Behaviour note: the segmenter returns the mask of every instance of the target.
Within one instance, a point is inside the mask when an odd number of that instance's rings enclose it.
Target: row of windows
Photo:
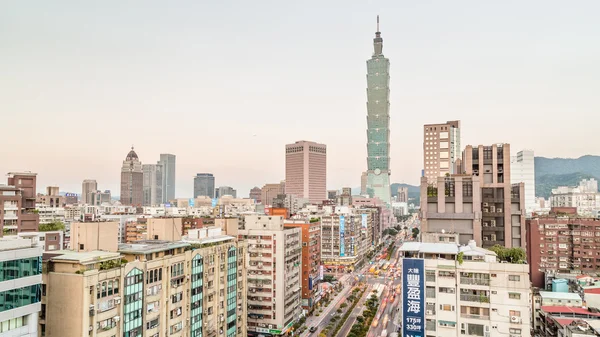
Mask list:
[[[32,304],[37,303],[41,301],[41,289],[39,284],[34,285],[0,292],[0,312],[10,310]]]
[[[97,297],[98,298],[110,296],[119,293],[119,281],[115,279],[116,280],[112,280],[101,282],[103,283],[98,283],[97,288],[98,288]]]
[[[41,255],[40,257],[36,257],[13,260],[5,261],[0,261],[0,282],[30,276],[38,275],[42,273],[41,266],[42,268]]]

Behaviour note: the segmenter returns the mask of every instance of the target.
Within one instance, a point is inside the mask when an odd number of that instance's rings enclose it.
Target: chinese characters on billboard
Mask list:
[[[403,298],[402,303],[402,337],[423,337],[425,333],[424,283],[424,259],[408,259],[406,258],[402,260],[402,294]]]
[[[344,257],[345,255],[345,218],[342,214],[339,219],[340,241],[340,257]]]

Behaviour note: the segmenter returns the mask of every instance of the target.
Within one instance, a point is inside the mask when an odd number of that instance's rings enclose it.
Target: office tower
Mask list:
[[[121,181],[120,202],[124,205],[141,206],[143,203],[143,174],[142,165],[133,147],[132,147],[126,158],[123,162],[123,165],[121,171]]]
[[[231,187],[227,186],[219,186],[215,191],[215,196],[216,198],[220,198],[227,195],[232,196],[235,198],[237,197],[237,191]]]
[[[284,220],[284,228],[301,228],[302,252],[301,256],[302,260],[302,292],[302,307],[308,311],[315,306],[319,296],[320,296],[318,283],[322,282],[321,253],[321,227],[319,222],[313,222],[301,220]]]
[[[161,193],[162,191],[161,199],[161,203],[166,203],[171,200],[175,199],[176,172],[176,156],[172,154],[160,154],[160,159],[158,163],[156,163],[162,167],[162,178]]]
[[[87,179],[83,181],[82,185],[81,204],[87,204],[89,203],[88,198],[87,200],[89,192],[94,192],[98,190],[98,188],[96,180],[93,180]]]
[[[524,195],[524,183],[511,185],[511,179],[510,144],[495,144],[491,146],[478,145],[478,147],[466,146],[463,153],[462,166],[464,172],[469,175],[473,175],[478,178],[481,188],[482,210],[482,230],[484,247],[499,244],[506,247],[526,247]]]
[[[299,318],[301,306],[301,228],[284,228],[283,218],[279,216],[269,216],[247,215],[244,219],[244,224],[238,232],[239,236],[247,242],[246,259],[248,260],[247,271],[248,336],[257,337],[267,330],[271,336],[282,336],[290,332],[295,320]]]
[[[495,337],[515,335],[526,337],[531,337],[531,290],[529,280],[528,264],[511,262],[502,260],[493,252],[479,247],[472,241],[462,247],[454,242],[441,241],[439,236],[435,242],[416,242],[403,246],[400,250],[403,268],[402,273],[413,277],[403,277],[402,284],[403,297],[410,293],[415,303],[420,304],[415,310],[409,310],[408,304],[412,301],[402,301],[399,310],[411,314],[405,318],[419,317],[415,330],[423,330],[427,335],[452,337],[467,336],[491,336]],[[403,326],[411,326],[410,321],[405,321]],[[414,283],[410,280],[421,280]]]
[[[390,105],[389,98],[389,90],[390,74],[389,76],[390,62],[382,53],[383,43],[379,29],[379,17],[377,17],[377,29],[375,37],[373,41],[374,45],[374,52],[372,58],[367,61],[367,108],[368,112],[367,117],[367,151],[368,155],[367,160],[367,194],[371,197],[377,197],[387,205],[391,204],[390,175],[390,145],[389,141],[390,133],[389,125],[390,121],[389,109]]]
[[[39,221],[39,214],[35,211],[36,195],[36,173],[26,172],[15,173],[15,172],[8,173],[8,185],[0,185],[0,238],[5,234],[16,234],[20,232],[38,231]]]
[[[16,238],[0,238],[0,336],[38,336],[38,319],[44,320],[43,312],[40,318],[40,312],[42,308],[41,300],[42,288],[42,261],[43,245],[37,244],[38,236],[30,239]],[[40,336],[44,336],[43,329]]]
[[[262,187],[261,192],[261,198],[262,204],[267,205],[272,205],[275,198],[279,195],[285,193],[285,182],[281,181],[283,182],[271,184],[266,184]]]
[[[249,194],[249,198],[255,200],[256,203],[261,203],[261,196],[262,192],[260,188],[255,186],[255,187],[251,189]]]
[[[104,204],[111,204],[112,200],[111,199],[111,194],[110,190],[106,190],[103,192],[99,190],[88,193],[87,199],[88,201],[87,205],[100,206]]]
[[[531,213],[536,206],[535,195],[535,177],[534,150],[523,150],[518,152],[516,156],[511,156],[511,165],[510,178],[512,183],[517,183],[521,182],[524,183],[525,195],[525,208],[528,213]]]
[[[444,124],[424,124],[423,149],[424,156],[423,161],[424,176],[432,183],[436,181],[438,177],[443,177],[447,174],[461,173],[456,171],[457,160],[461,157],[460,128],[460,121],[449,121]]]
[[[143,176],[143,206],[156,206],[164,203],[163,199],[164,195],[163,190],[164,184],[163,180],[165,177],[164,170],[164,166],[159,164],[142,164]]]
[[[327,198],[326,187],[326,145],[308,141],[298,141],[293,144],[286,144],[286,181],[285,194],[292,194],[302,198],[307,198],[311,203],[315,204],[320,203]]]
[[[367,191],[368,174],[366,171],[361,173],[361,184],[360,195],[363,196],[368,194]]]
[[[408,187],[398,187],[397,194],[397,201],[400,202],[408,203]]]
[[[206,196],[214,199],[215,187],[215,178],[212,173],[198,173],[194,179],[194,198],[201,196]]]
[[[327,193],[327,199],[330,200],[335,200],[338,194],[338,190],[328,190]]]

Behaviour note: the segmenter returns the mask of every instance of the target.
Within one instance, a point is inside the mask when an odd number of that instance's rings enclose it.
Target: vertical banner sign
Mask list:
[[[362,234],[365,234],[366,236],[367,230],[367,214],[362,214],[361,216]]]
[[[321,265],[319,267],[319,280],[323,280],[324,278],[324,267],[325,266]]]
[[[340,241],[340,257],[344,257],[345,255],[345,218],[342,214],[339,218]]]
[[[351,239],[351,250],[354,256],[357,256],[358,255],[356,250],[355,239],[353,236]]]
[[[213,208],[216,207],[218,200],[217,198],[213,198],[212,201],[212,206]]]
[[[402,313],[402,337],[423,337],[425,334],[425,315],[424,298],[425,294],[424,277],[424,259],[410,259],[404,258],[402,261]]]
[[[189,207],[192,207],[192,209],[195,205],[195,199],[191,198],[190,198],[188,202]]]

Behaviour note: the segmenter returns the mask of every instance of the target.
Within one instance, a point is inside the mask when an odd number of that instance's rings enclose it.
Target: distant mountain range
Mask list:
[[[586,155],[575,159],[573,158],[554,158],[534,157],[535,167],[536,196],[547,198],[550,196],[552,189],[560,186],[577,186],[580,180],[585,179],[594,178],[600,181],[600,156]]]

